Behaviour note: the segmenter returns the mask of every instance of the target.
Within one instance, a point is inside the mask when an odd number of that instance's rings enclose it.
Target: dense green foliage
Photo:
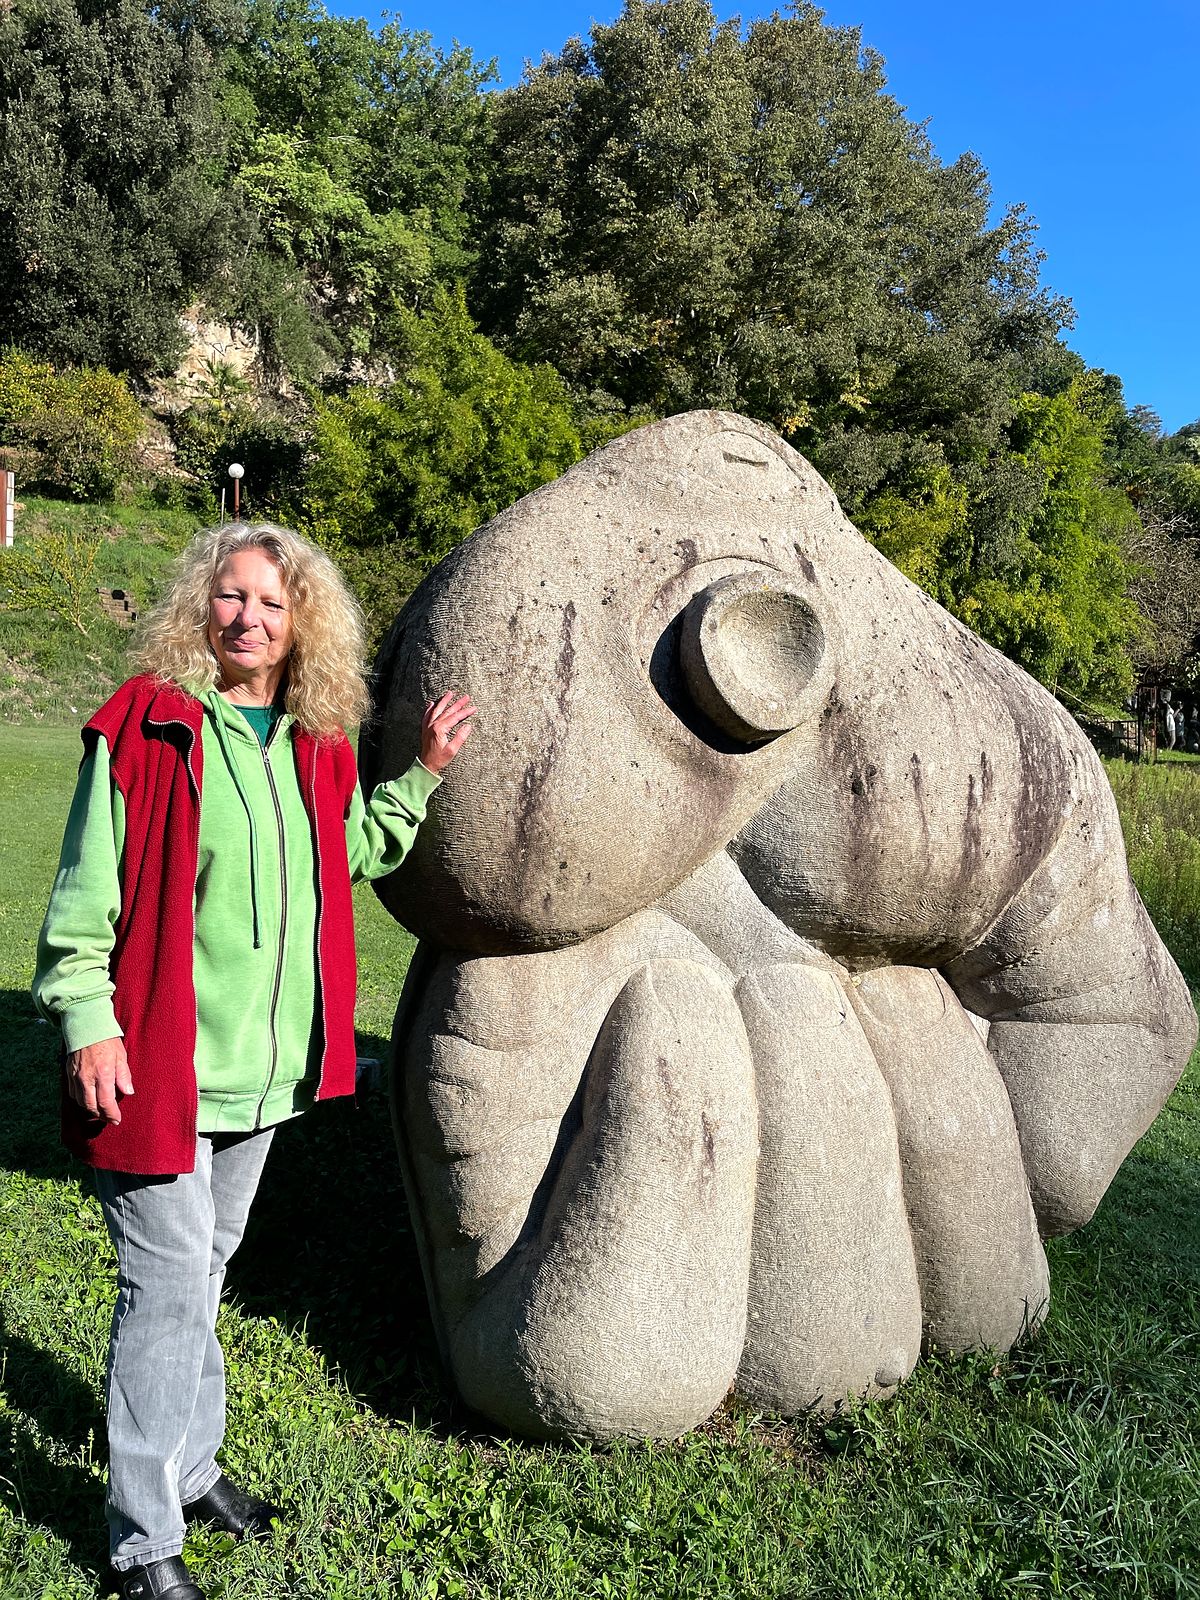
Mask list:
[[[443,56],[424,37],[386,21],[376,33],[364,22],[328,16],[316,0],[249,0],[243,42],[227,59],[221,109],[232,132],[228,168],[244,242],[225,276],[223,302],[259,329],[273,363],[306,377],[347,360],[385,365],[397,342],[405,343],[404,313],[424,304],[436,284],[452,282],[468,266],[466,190],[484,133],[480,88],[489,75],[462,49]]]
[[[133,470],[137,445],[146,421],[127,385],[110,371],[85,366],[59,370],[20,351],[0,349],[0,435],[22,452],[23,476],[82,500],[107,498]]]
[[[1164,435],[1160,419],[1146,407],[1125,408],[1119,380],[1110,376],[1105,380],[1113,419],[1107,461],[1110,480],[1123,488],[1137,512],[1138,524],[1127,544],[1137,572],[1131,591],[1145,622],[1134,652],[1139,665],[1166,678],[1183,679],[1194,691],[1200,674],[1200,424],[1188,424],[1173,436]]]
[[[528,367],[512,363],[472,327],[461,297],[438,295],[431,313],[407,320],[408,348],[404,380],[385,389],[359,386],[319,401],[314,417],[315,460],[306,481],[345,537],[367,543],[380,523],[392,525],[423,556],[434,561],[527,490],[558,475],[581,454],[581,442],[562,383],[550,366]]]
[[[299,520],[341,556],[377,630],[391,620],[400,598],[395,585],[411,581],[416,567],[437,561],[479,525],[540,484],[555,478],[584,453],[573,410],[560,379],[549,366],[531,367],[511,362],[473,328],[460,293],[436,292],[429,312],[404,319],[403,379],[385,388],[360,386],[319,399],[313,412],[311,457],[304,479]]]
[[[214,100],[235,0],[172,0],[152,6],[139,0],[16,0],[0,8],[0,339],[54,359],[138,371],[169,370],[184,345],[177,312],[223,262],[222,200],[214,181],[222,142]]]
[[[946,463],[935,467],[905,493],[888,490],[870,500],[859,518],[862,529],[899,568],[1042,681],[1055,686],[1060,680],[1097,697],[1119,698],[1130,685],[1129,646],[1138,638],[1142,620],[1130,594],[1131,568],[1128,554],[1139,519],[1127,496],[1107,479],[1105,460],[1108,420],[1093,374],[1086,374],[1052,397],[1028,391],[1017,397],[984,504],[975,506],[976,518],[989,521],[989,535],[982,549],[974,536],[971,494]]]
[[[1121,698],[1137,669],[1182,682],[1200,677],[1200,424],[1166,439],[1154,414],[1126,407],[1118,378],[1090,370],[1059,341],[1071,308],[1042,285],[1032,223],[1018,204],[993,218],[987,174],[971,154],[946,163],[888,91],[881,58],[805,0],[749,25],[718,21],[711,0],[628,0],[618,19],[566,44],[504,93],[486,92],[491,72],[463,47],[440,53],[425,34],[331,16],[315,0],[16,0],[0,9],[0,225],[0,333],[37,359],[93,367],[80,381],[99,397],[96,361],[140,379],[173,363],[180,310],[191,299],[255,335],[259,353],[253,386],[220,369],[161,409],[199,505],[212,504],[231,458],[243,460],[250,509],[302,521],[342,557],[379,625],[420,571],[475,525],[623,428],[693,406],[731,407],[774,425],[827,475],[849,514],[899,567],[1042,680],[1096,703]],[[76,470],[80,407],[42,407],[39,428],[11,422],[0,407],[0,443],[32,443],[49,481],[77,494],[108,494],[120,475],[115,460]]]
[[[186,1552],[206,1591],[236,1600],[395,1600],[399,1597],[529,1600],[1001,1600],[1012,1595],[1097,1600],[1189,1600],[1200,1568],[1197,1324],[1200,1313],[1200,1242],[1195,1225],[1200,1128],[1200,1076],[1196,1066],[1125,1165],[1087,1230],[1051,1244],[1051,1316],[1035,1342],[1010,1356],[924,1364],[893,1400],[854,1408],[835,1421],[782,1422],[729,1409],[681,1442],[594,1449],[496,1439],[454,1406],[440,1371],[383,1096],[322,1108],[280,1131],[247,1239],[232,1265],[221,1329],[229,1373],[228,1470],[287,1504],[289,1529],[264,1547],[193,1530]],[[35,944],[80,746],[75,731],[17,728],[0,742],[0,836],[20,835],[23,849],[0,856],[0,1070],[6,1111],[0,1131],[0,1591],[7,1600],[92,1600],[105,1556],[100,1391],[113,1290],[109,1247],[97,1205],[58,1145],[53,1031],[37,1022],[27,993]],[[1193,981],[1200,977],[1200,853],[1194,770],[1113,768],[1139,883]],[[366,888],[357,895],[362,1053],[381,1055],[410,945]]]
[[[662,413],[713,403],[763,418],[821,457],[854,507],[888,478],[941,459],[977,460],[997,441],[1024,373],[1053,344],[1064,310],[1039,290],[1029,226],[1018,210],[989,228],[987,179],[974,156],[944,167],[921,130],[884,91],[882,64],[853,30],[829,28],[807,3],[741,31],[736,21],[718,25],[709,0],[631,0],[618,21],[566,46],[493,103],[496,173],[487,202],[478,293],[486,328],[525,354],[549,360],[582,385]]]
[[[0,337],[57,360],[95,362],[138,373],[170,370],[182,345],[177,313],[195,295],[256,327],[273,368],[309,377],[334,362],[386,352],[390,318],[466,267],[466,187],[484,116],[478,90],[486,75],[464,50],[443,58],[424,36],[329,16],[315,0],[177,0],[153,7],[144,0],[18,0],[0,11]]]

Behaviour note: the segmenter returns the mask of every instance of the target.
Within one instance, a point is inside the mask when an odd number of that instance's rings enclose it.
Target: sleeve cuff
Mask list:
[[[442,780],[440,776],[432,772],[417,758],[401,781],[406,779],[411,781],[415,789],[424,799],[428,799],[440,784]]]
[[[116,1020],[110,996],[101,996],[94,999],[77,1002],[61,1012],[59,1017],[65,1046],[68,1051],[76,1051],[106,1039],[123,1037],[123,1032]]]

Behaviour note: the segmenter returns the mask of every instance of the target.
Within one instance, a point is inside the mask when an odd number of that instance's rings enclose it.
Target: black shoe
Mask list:
[[[272,1519],[282,1519],[282,1512],[278,1506],[245,1493],[222,1474],[205,1494],[182,1507],[185,1520],[211,1523],[238,1538],[265,1538],[270,1536]]]
[[[186,1565],[181,1556],[174,1556],[151,1562],[122,1571],[112,1570],[111,1581],[116,1593],[124,1600],[204,1600],[203,1592],[192,1582]]]

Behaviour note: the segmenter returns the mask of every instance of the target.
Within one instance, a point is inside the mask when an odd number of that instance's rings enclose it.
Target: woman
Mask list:
[[[201,534],[185,552],[170,591],[147,620],[137,660],[144,671],[117,691],[83,729],[85,752],[39,950],[34,995],[41,1012],[62,1026],[65,1053],[64,1140],[91,1165],[119,1266],[107,1381],[110,1551],[117,1593],[140,1600],[203,1600],[181,1557],[185,1520],[206,1519],[239,1536],[267,1533],[277,1509],[230,1484],[214,1461],[224,1433],[224,1367],[214,1328],[225,1266],[241,1238],[275,1126],[314,1102],[353,1091],[355,968],[350,884],[394,870],[409,848],[442,772],[467,739],[474,707],[465,696],[444,695],[424,711],[419,758],[402,778],[380,785],[364,804],[344,728],[366,714],[361,616],[330,560],[294,532],[240,522]]]

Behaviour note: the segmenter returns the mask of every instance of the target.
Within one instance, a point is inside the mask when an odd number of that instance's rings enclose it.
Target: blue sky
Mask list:
[[[1067,341],[1090,363],[1121,375],[1128,403],[1151,405],[1171,431],[1200,416],[1200,116],[1200,0],[1095,0],[1008,0],[1003,6],[942,0],[829,0],[827,22],[862,27],[864,42],[884,55],[890,90],[915,120],[923,121],[942,160],[973,149],[990,174],[996,208],[1023,200],[1038,221],[1044,283],[1074,302],[1077,322]],[[399,13],[404,26],[427,31],[443,46],[456,39],[482,58],[496,57],[503,83],[518,80],[524,60],[558,49],[567,37],[619,15],[621,0],[547,0],[513,5],[415,0]],[[378,20],[380,14],[350,0],[328,0],[333,11]],[[718,0],[718,15],[767,16],[772,5],[731,6]]]

